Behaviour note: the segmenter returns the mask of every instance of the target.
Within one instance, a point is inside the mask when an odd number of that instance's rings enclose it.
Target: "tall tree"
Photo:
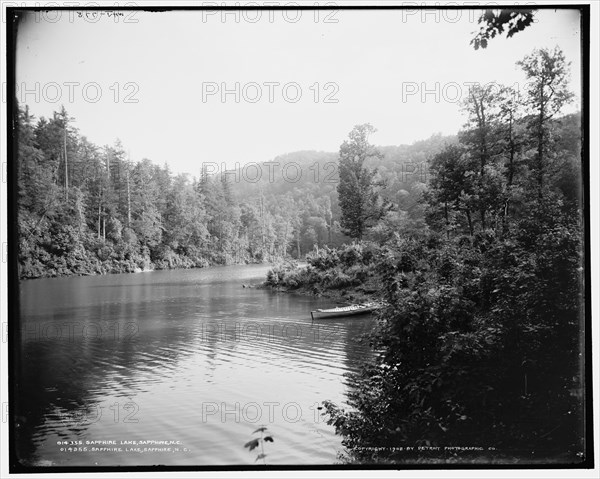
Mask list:
[[[521,162],[521,153],[524,142],[524,129],[520,121],[521,115],[521,99],[517,90],[511,87],[502,87],[498,97],[498,102],[500,126],[500,138],[502,143],[503,157],[505,160],[505,169],[506,183],[502,221],[503,228],[507,227],[507,219],[509,215],[509,205],[513,199],[517,173]]]
[[[427,197],[431,206],[437,206],[443,217],[445,233],[449,239],[451,233],[460,223],[460,216],[456,218],[456,214],[464,214],[468,228],[468,232],[471,237],[475,231],[471,212],[474,204],[473,199],[476,190],[475,173],[478,167],[477,162],[465,149],[463,145],[449,145],[433,158],[430,165],[432,176]]]
[[[532,130],[536,145],[535,163],[531,166],[537,183],[538,197],[542,197],[544,185],[544,179],[547,167],[546,163],[551,137],[551,119],[561,110],[563,106],[572,101],[574,95],[568,89],[569,74],[568,70],[570,63],[566,61],[564,54],[558,46],[552,51],[545,49],[537,49],[517,63],[524,71],[528,80],[525,102],[532,114],[528,126]]]
[[[369,135],[377,130],[370,124],[356,125],[349,135],[349,140],[345,140],[340,147],[339,158],[339,174],[340,180],[337,188],[341,210],[341,225],[345,233],[353,238],[362,239],[366,229],[382,218],[390,208],[389,202],[382,199],[377,190],[385,185],[375,180],[377,169],[372,170],[365,166],[365,162],[370,159],[382,160],[383,156],[374,146],[369,143]]]
[[[468,121],[466,125],[467,129],[460,134],[461,141],[468,146],[472,156],[479,160],[479,168],[476,173],[477,177],[475,192],[475,199],[480,215],[481,228],[486,230],[486,214],[495,208],[496,198],[491,194],[496,188],[490,188],[491,175],[487,174],[489,169],[493,166],[492,162],[494,158],[494,144],[493,135],[497,120],[498,112],[496,107],[497,96],[492,85],[481,86],[477,84],[472,86],[466,99],[462,104],[463,109],[467,114]]]

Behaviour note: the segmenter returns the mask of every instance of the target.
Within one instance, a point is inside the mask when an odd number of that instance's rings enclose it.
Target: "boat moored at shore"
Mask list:
[[[311,311],[311,315],[312,319],[326,319],[343,317],[352,316],[370,313],[382,307],[381,303],[372,302],[367,303],[356,304],[340,307],[325,309],[318,309],[314,311]]]

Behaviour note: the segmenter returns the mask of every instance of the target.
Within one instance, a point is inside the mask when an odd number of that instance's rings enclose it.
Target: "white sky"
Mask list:
[[[354,125],[369,122],[379,130],[371,141],[380,145],[411,143],[436,133],[455,134],[465,121],[458,108],[457,95],[467,92],[466,82],[522,83],[525,79],[515,63],[536,48],[560,46],[572,63],[571,88],[580,96],[580,37],[578,12],[570,10],[541,10],[535,24],[511,38],[495,38],[485,50],[475,51],[469,43],[477,27],[478,11],[337,10],[326,23],[327,12],[302,11],[298,22],[292,23],[297,12],[288,12],[289,22],[281,11],[263,11],[259,20],[252,24],[256,12],[247,12],[237,21],[233,11],[224,16],[196,11],[149,13],[138,11],[116,20],[107,16],[86,20],[69,11],[29,17],[20,27],[17,49],[17,99],[28,104],[34,116],[49,116],[64,104],[82,134],[98,145],[111,144],[119,137],[134,161],[146,157],[159,164],[168,163],[174,172],[188,172],[198,176],[202,162],[228,163],[272,160],[276,155],[303,149],[336,151]],[[303,94],[298,102],[286,101],[281,87],[295,81]],[[230,90],[240,83],[239,103],[231,93],[222,101],[220,91],[223,81]],[[216,83],[219,93],[203,98],[203,84]],[[252,82],[260,84],[263,98],[252,104],[257,89],[245,86]],[[319,82],[320,97],[314,102],[314,82]],[[272,103],[265,82],[274,82]],[[323,102],[329,92],[338,103]],[[287,88],[288,99],[295,96],[295,87]],[[75,82],[70,99],[68,82]],[[127,94],[138,103],[124,102]],[[432,93],[422,97],[423,86]],[[35,91],[39,82],[38,95],[23,90]]]

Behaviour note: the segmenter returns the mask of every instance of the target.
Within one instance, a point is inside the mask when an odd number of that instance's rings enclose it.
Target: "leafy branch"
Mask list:
[[[484,49],[488,46],[488,41],[497,35],[501,35],[506,31],[508,38],[530,26],[534,21],[535,12],[530,9],[526,9],[512,10],[504,9],[497,11],[488,8],[480,17],[478,21],[480,26],[480,30],[470,42],[476,51],[480,48]]]
[[[255,430],[252,434],[260,433],[260,438],[255,438],[245,444],[244,443],[244,447],[249,449],[249,451],[252,451],[260,446],[261,452],[257,456],[255,462],[256,462],[262,459],[265,466],[266,464],[266,455],[264,451],[264,442],[274,442],[272,434],[270,434],[265,426],[261,426],[261,427]]]

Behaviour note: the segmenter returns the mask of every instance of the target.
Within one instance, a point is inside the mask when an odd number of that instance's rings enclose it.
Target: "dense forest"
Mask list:
[[[136,162],[131,161],[124,145],[118,139],[113,146],[95,146],[73,126],[74,121],[63,107],[50,118],[34,119],[26,105],[18,110],[18,201],[20,278],[130,272],[152,269],[203,267],[210,265],[272,261],[286,257],[301,258],[316,247],[339,246],[350,239],[339,229],[340,212],[336,187],[339,181],[337,153],[306,151],[282,155],[252,168],[240,167],[227,171],[213,171],[213,164],[207,161],[196,177],[170,172],[168,165],[159,166],[146,159]],[[427,161],[447,143],[457,139],[434,135],[430,139],[407,146],[381,148],[385,155],[380,165],[380,175],[390,183],[386,192],[399,208],[388,220],[407,221],[420,216],[418,201],[426,181]]]
[[[285,263],[270,271],[266,283],[275,288],[349,298],[370,297],[383,303],[370,341],[378,358],[350,376],[350,407],[345,409],[329,401],[324,402],[325,417],[344,437],[345,461],[364,463],[452,461],[483,462],[581,462],[584,458],[583,347],[584,295],[582,143],[580,114],[561,116],[561,109],[571,101],[565,57],[559,48],[536,50],[518,63],[529,81],[527,91],[517,92],[509,88],[474,86],[462,103],[465,123],[454,142],[448,141],[428,162],[428,181],[411,187],[423,189],[411,218],[409,208],[399,209],[370,163],[386,164],[381,151],[369,142],[372,125],[358,125],[340,147],[340,181],[338,189],[342,228],[354,241],[339,248],[323,248],[308,255],[308,268]],[[460,450],[460,446],[475,446],[475,450]]]

